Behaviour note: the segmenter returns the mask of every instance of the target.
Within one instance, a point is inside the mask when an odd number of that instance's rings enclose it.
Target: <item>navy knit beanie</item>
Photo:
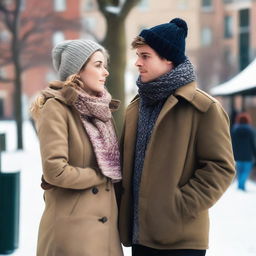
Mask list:
[[[148,29],[144,29],[139,35],[145,40],[147,44],[157,52],[160,56],[165,58],[171,61],[176,65],[178,65],[184,62],[186,58],[185,53],[185,39],[187,36],[188,29],[187,25],[185,21],[179,18],[176,18],[167,23],[152,27],[152,28]]]

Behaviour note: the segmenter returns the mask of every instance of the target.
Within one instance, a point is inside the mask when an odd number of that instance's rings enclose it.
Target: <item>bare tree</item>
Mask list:
[[[0,67],[7,66],[12,67],[13,72],[8,72],[11,77],[0,77],[0,82],[13,83],[15,88],[14,97],[14,113],[17,129],[17,149],[23,149],[22,128],[22,81],[21,76],[23,72],[38,65],[45,65],[50,63],[49,53],[52,46],[49,38],[51,38],[54,31],[59,30],[79,29],[79,20],[71,20],[57,14],[52,11],[52,5],[51,1],[45,1],[37,2],[37,7],[40,2],[40,8],[34,8],[21,14],[21,0],[0,0],[0,22],[9,35],[9,40],[5,43],[1,43],[0,48]]]
[[[19,24],[20,14],[21,0],[16,0],[16,3],[8,9],[8,6],[4,4],[3,0],[0,3],[0,11],[3,15],[5,24],[7,29],[10,33],[12,37],[10,44],[10,52],[5,54],[5,58],[2,63],[10,64],[12,62],[14,69],[14,77],[9,79],[4,79],[7,81],[13,81],[15,85],[14,101],[16,105],[15,108],[15,117],[17,128],[17,139],[18,137],[17,145],[18,149],[23,149],[22,136],[22,115],[21,92],[21,76],[20,53],[20,49],[18,45],[19,37],[18,39],[19,33]],[[1,48],[1,52],[4,52]]]
[[[107,27],[106,35],[102,43],[108,50],[110,55],[110,76],[108,80],[108,86],[111,94],[116,98],[121,100],[120,110],[116,112],[115,118],[116,120],[118,131],[120,132],[123,122],[124,107],[125,93],[124,89],[125,83],[124,78],[126,63],[126,42],[125,23],[127,16],[134,6],[136,6],[141,0],[97,0],[98,5],[99,9],[106,19]]]

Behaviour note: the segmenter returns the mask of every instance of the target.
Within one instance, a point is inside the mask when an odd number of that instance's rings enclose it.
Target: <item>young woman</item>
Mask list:
[[[40,144],[43,168],[42,186],[45,190],[45,209],[40,223],[37,252],[37,256],[87,256],[91,255],[110,256],[123,256],[117,228],[117,207],[113,184],[121,180],[118,141],[113,124],[111,112],[117,108],[117,101],[113,101],[104,86],[109,73],[106,68],[107,56],[105,49],[95,42],[88,40],[68,40],[57,45],[52,52],[53,64],[61,80],[50,83],[50,87],[43,91],[31,107],[31,111],[36,123]]]

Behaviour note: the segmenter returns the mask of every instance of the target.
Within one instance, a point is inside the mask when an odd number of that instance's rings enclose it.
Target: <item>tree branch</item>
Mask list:
[[[107,15],[107,13],[106,8],[109,3],[107,0],[97,0],[98,6],[99,9],[101,13],[105,16]]]
[[[1,76],[0,77],[0,82],[5,83],[9,83],[14,82],[14,79],[9,78],[5,78]]]
[[[2,60],[1,59],[0,66],[1,67],[3,67],[11,64],[12,63],[12,59],[10,58],[6,58]]]
[[[141,0],[126,0],[124,3],[120,14],[123,19],[127,18],[126,17],[133,7],[137,5]]]
[[[11,33],[13,30],[12,24],[10,16],[11,16],[11,12],[3,6],[3,8],[0,8],[0,12],[4,13],[3,14],[3,17],[4,23],[7,28]]]

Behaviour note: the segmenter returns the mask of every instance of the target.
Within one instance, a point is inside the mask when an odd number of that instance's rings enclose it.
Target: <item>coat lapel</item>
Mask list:
[[[129,163],[129,166],[126,166],[128,170],[133,170],[135,147],[137,132],[138,115],[139,107],[139,100],[135,100],[135,101],[131,103],[128,107],[126,111],[125,126],[124,136],[123,151],[125,154],[124,153],[123,158],[125,163]],[[132,173],[124,172],[123,175],[127,178],[123,180],[125,180],[129,182],[131,178]]]
[[[135,98],[128,107],[126,112],[125,129],[125,136],[124,141],[125,139],[124,149],[126,162],[132,163],[133,167],[136,139],[137,127],[139,112],[139,97],[135,97]],[[154,138],[154,134],[162,120],[163,120],[169,111],[178,103],[178,99],[176,96],[182,97],[191,102],[193,100],[196,90],[196,86],[195,81],[176,90],[175,94],[168,97],[157,119],[153,129],[151,138]],[[151,140],[150,139],[149,144]]]
[[[153,133],[155,129],[156,131],[157,129],[157,128],[160,123],[164,118],[169,111],[178,103],[178,98],[175,96],[179,96],[184,98],[188,101],[190,102],[193,100],[196,90],[196,83],[194,82],[192,82],[188,84],[177,89],[174,95],[170,95],[167,99],[156,121],[154,128]]]
[[[154,128],[152,133],[153,133],[155,129],[156,130],[161,121],[162,121],[167,113],[177,104],[178,100],[177,98],[172,95],[171,95],[166,101],[158,117],[154,126]]]

